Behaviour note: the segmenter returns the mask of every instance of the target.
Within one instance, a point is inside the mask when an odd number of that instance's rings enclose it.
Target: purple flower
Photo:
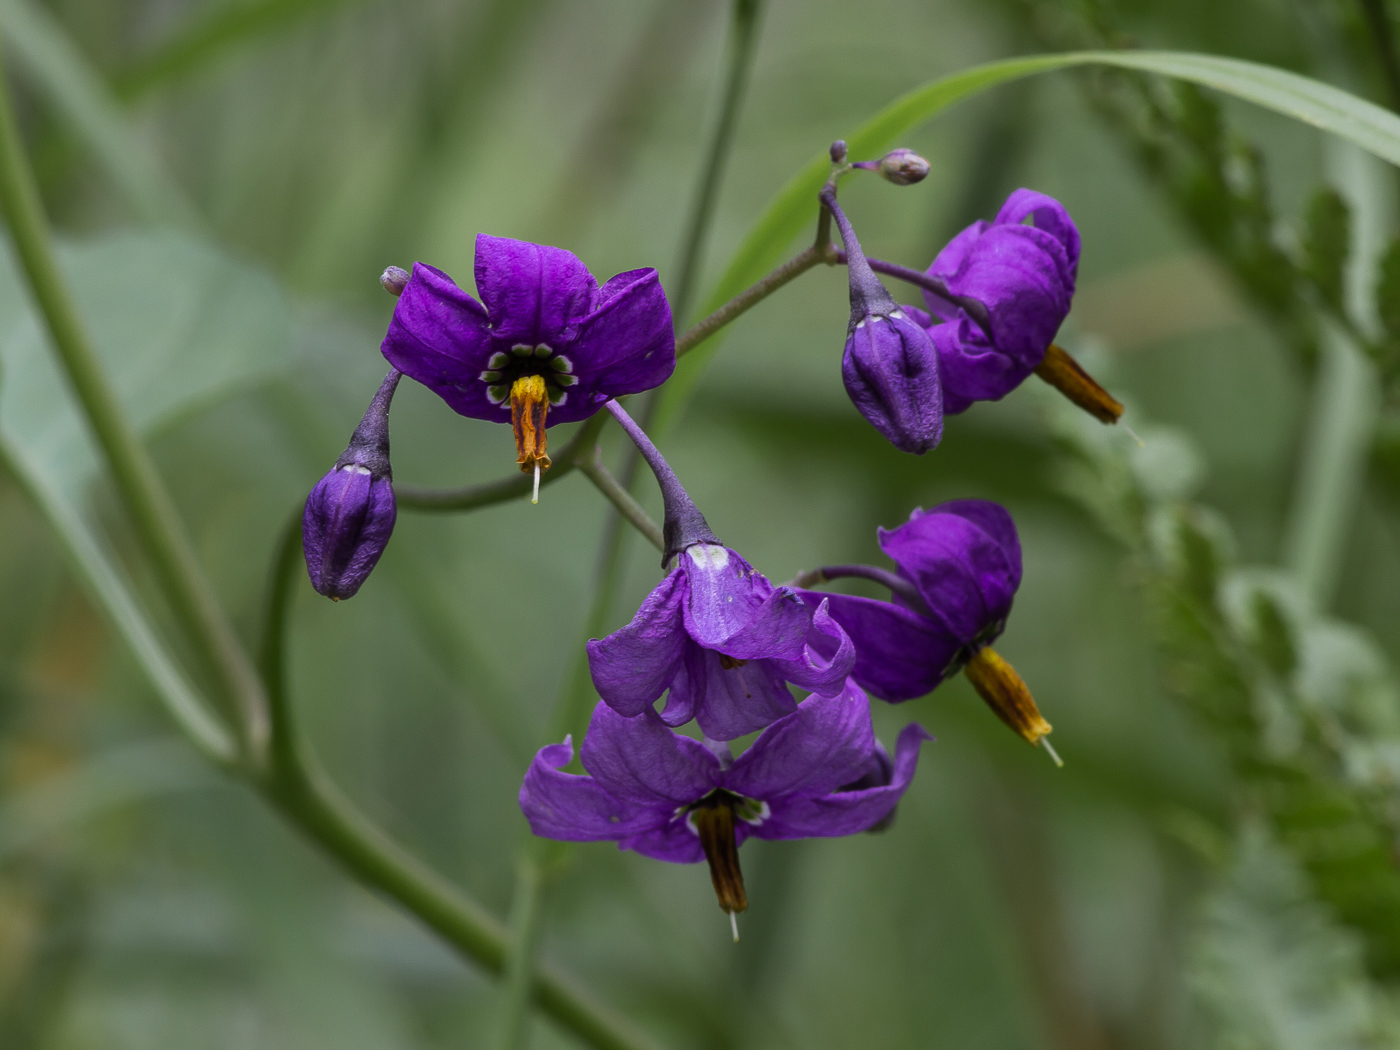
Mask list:
[[[316,591],[335,600],[352,597],[375,567],[392,534],[397,514],[389,455],[388,411],[400,374],[391,369],[358,426],[347,449],[313,489],[306,502],[303,520],[303,546],[308,572]]]
[[[838,225],[845,248],[848,268],[851,310],[842,362],[842,377],[849,396],[860,413],[898,449],[920,455],[936,446],[942,435],[943,398],[937,353],[924,325],[927,319],[923,312],[900,307],[874,274],[860,247],[854,231],[837,202],[834,188],[827,188],[820,197]]]
[[[894,600],[889,602],[856,596],[801,591],[810,606],[822,604],[851,637],[857,654],[851,678],[875,696],[894,703],[921,697],[962,669],[979,693],[1003,721],[1034,745],[1050,730],[1021,678],[989,645],[1003,632],[1022,574],[1021,547],[1010,513],[997,504],[980,500],[959,500],[912,513],[909,522],[891,531],[879,530],[879,545],[896,563],[897,574],[861,566],[841,566],[815,573],[817,580],[856,575],[882,580],[891,586]]]
[[[695,718],[710,739],[729,740],[761,728],[794,711],[796,704],[787,682],[823,695],[840,692],[856,657],[850,640],[819,600],[809,608],[793,589],[774,586],[737,553],[715,541],[691,543],[679,550],[676,566],[645,599],[631,623],[605,639],[588,641],[588,654],[593,681],[602,699],[623,717],[642,715],[669,688],[661,720],[676,727]]]
[[[871,725],[868,698],[851,683],[835,696],[809,696],[794,712],[768,726],[731,765],[700,742],[673,732],[651,713],[629,719],[599,703],[580,754],[587,776],[562,773],[574,754],[570,740],[543,748],[532,763],[520,792],[521,806],[535,835],[569,841],[610,841],[653,858],[684,864],[707,858],[721,908],[732,914],[747,908],[736,849],[746,838],[781,839],[842,836],[868,830],[887,818],[914,776],[920,744],[930,736],[917,724],[908,725],[900,735],[888,774],[873,773],[882,763]]]
[[[481,303],[464,292],[443,272],[418,262],[400,296],[381,351],[394,367],[432,389],[459,415],[513,424],[521,469],[548,468],[545,426],[587,418],[612,397],[651,389],[668,379],[676,362],[670,309],[654,268],[638,269],[618,274],[601,287],[578,259],[567,250],[479,234],[476,243],[475,278]]]
[[[940,251],[926,273],[944,282],[950,294],[963,301],[957,304],[926,289],[923,294],[929,310],[941,323],[921,311],[910,311],[930,332],[939,360],[945,413],[961,413],[976,400],[997,400],[1015,388],[1039,366],[1071,306],[1081,245],[1078,232],[1066,209],[1052,197],[1022,188],[1011,195],[991,224],[979,220],[962,231]]]
[[[857,652],[852,678],[878,698],[898,702],[923,696],[956,671],[980,648],[995,639],[1003,629],[1022,575],[1020,546],[1013,521],[1004,507],[983,500],[958,500],[926,510],[916,509],[906,524],[892,530],[879,529],[879,545],[896,563],[898,577],[910,586],[892,602],[848,595],[801,592],[813,606],[825,600],[830,614],[851,636]]]

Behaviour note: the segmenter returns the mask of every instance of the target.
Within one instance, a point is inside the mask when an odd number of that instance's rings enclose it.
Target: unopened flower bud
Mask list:
[[[831,144],[829,152],[832,163],[839,164],[845,162],[847,155],[847,143],[843,140],[836,140]]]
[[[381,275],[380,282],[385,290],[396,297],[400,296],[406,287],[411,276],[408,271],[396,266],[388,266]]]
[[[308,495],[303,518],[303,546],[308,572],[316,591],[334,600],[352,597],[375,567],[392,534],[397,514],[389,455],[388,410],[401,373],[391,369],[356,430],[347,449]]]
[[[928,161],[913,151],[905,148],[899,148],[891,151],[881,158],[875,169],[882,177],[893,184],[903,186],[920,182],[929,174],[930,166]]]

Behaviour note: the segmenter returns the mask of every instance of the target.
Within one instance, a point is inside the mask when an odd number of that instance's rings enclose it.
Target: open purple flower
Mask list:
[[[475,278],[481,303],[462,290],[444,272],[417,262],[400,296],[381,350],[394,367],[438,393],[456,413],[474,418],[513,423],[520,465],[525,472],[548,468],[545,426],[587,418],[612,397],[651,389],[668,379],[676,362],[670,309],[654,268],[621,272],[600,287],[584,265],[568,250],[479,234],[476,241]]]
[[[587,642],[592,678],[601,698],[623,717],[634,717],[647,711],[669,689],[661,720],[677,727],[694,718],[709,738],[727,741],[766,726],[797,708],[788,682],[822,695],[840,692],[857,656],[849,638],[819,601],[808,607],[793,589],[774,586],[736,552],[715,542],[690,544],[679,553],[677,565],[645,599],[631,623],[606,638]]]
[[[895,561],[897,573],[866,566],[835,566],[803,577],[816,581],[855,575],[883,582],[892,589],[893,602],[855,596],[801,591],[811,606],[823,605],[854,641],[857,655],[851,678],[872,694],[887,701],[900,702],[923,696],[961,669],[1000,718],[1031,743],[1036,744],[1051,728],[1040,714],[1020,677],[989,645],[1003,632],[1022,573],[1020,544],[1010,513],[995,503],[962,499],[912,513],[909,522],[893,530],[879,530],[880,547]]]
[[[580,756],[588,776],[562,773],[574,755],[570,740],[543,748],[532,763],[519,794],[521,806],[535,835],[568,841],[610,841],[653,858],[682,864],[708,859],[720,907],[732,915],[747,908],[737,849],[746,838],[781,839],[843,836],[871,829],[887,818],[914,776],[920,744],[930,736],[915,723],[901,732],[888,773],[884,774],[865,693],[850,683],[835,696],[810,696],[792,713],[772,724],[731,764],[698,741],[672,732],[652,714],[627,719],[601,703],[595,710]]]
[[[335,600],[353,597],[378,562],[390,538],[397,518],[389,451],[388,412],[400,375],[391,369],[366,412],[345,451],[307,497],[303,518],[303,549],[310,578],[316,591]]]
[[[1066,209],[1050,196],[1020,188],[1009,197],[991,224],[979,220],[962,231],[940,251],[926,273],[942,281],[958,303],[925,289],[924,297],[930,313],[944,322],[938,325],[923,311],[909,312],[929,330],[938,355],[943,392],[944,412],[960,413],[977,400],[999,400],[1026,379],[1041,363],[1070,309],[1081,246],[1078,231]]]

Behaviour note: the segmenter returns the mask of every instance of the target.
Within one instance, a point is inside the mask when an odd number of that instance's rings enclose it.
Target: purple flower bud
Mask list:
[[[346,450],[308,496],[303,517],[303,546],[309,576],[316,591],[334,600],[353,597],[376,565],[390,538],[397,517],[389,455],[388,410],[401,373],[391,369],[369,407]]]
[[[921,455],[937,445],[942,435],[943,397],[936,350],[929,333],[898,304],[879,281],[864,256],[851,225],[837,203],[834,188],[823,191],[822,198],[839,227],[847,255],[851,311],[842,365],[843,382],[854,405],[897,449]]]
[[[835,140],[830,147],[829,152],[832,163],[839,164],[845,162],[847,155],[847,143],[843,140]]]
[[[380,282],[384,289],[397,298],[401,296],[407,285],[411,275],[405,270],[396,266],[388,266],[380,276]]]
[[[891,151],[881,158],[874,170],[892,184],[903,186],[920,182],[929,174],[930,166],[928,161],[913,151],[905,148],[900,148]]]

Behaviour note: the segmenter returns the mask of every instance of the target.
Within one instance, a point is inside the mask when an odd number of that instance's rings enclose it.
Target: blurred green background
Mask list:
[[[1242,563],[1281,564],[1315,379],[1315,300],[1261,296],[1247,250],[1201,233],[1212,214],[1171,171],[1189,133],[1155,161],[1141,137],[1152,122],[1125,84],[1060,73],[987,92],[905,138],[933,167],[915,188],[851,179],[842,196],[870,254],[921,268],[951,234],[1026,185],[1062,199],[1084,235],[1079,294],[1061,339],[1125,402],[1147,450],[1114,429],[1079,439],[1038,382],[950,421],[938,451],[913,459],[886,445],[845,399],[838,367],[847,309],[844,272],[817,269],[737,322],[663,448],[719,535],[775,581],[832,561],[881,561],[874,535],[918,506],[975,495],[1008,505],[1025,544],[1025,580],[1000,650],[1022,673],[1052,723],[1064,770],[1005,731],[960,678],[925,699],[874,712],[884,741],[915,719],[936,735],[892,829],[878,836],[745,847],[751,909],[733,946],[702,866],[670,867],[598,844],[575,849],[550,889],[544,948],[668,1047],[1295,1048],[1389,1045],[1392,976],[1367,919],[1320,877],[1307,849],[1277,846],[1277,808],[1251,794],[1233,737],[1176,700],[1151,569],[1071,493],[1085,441],[1173,500],[1200,499]],[[12,45],[9,76],[50,216],[89,281],[123,270],[143,294],[109,293],[94,330],[122,329],[124,345],[181,338],[249,357],[257,378],[161,421],[152,445],[219,592],[251,639],[277,529],[341,450],[385,368],[377,349],[393,305],[376,280],[385,265],[428,261],[469,284],[477,231],[567,246],[598,275],[652,265],[671,281],[720,88],[730,7],[720,0],[50,0],[37,10],[117,102],[187,202],[156,202],[193,218],[161,233],[128,204],[72,120]],[[495,1027],[499,989],[397,909],[354,884],[241,786],[206,768],[163,717],[143,676],[14,478],[0,473],[0,1047],[442,1049],[486,1045]],[[334,605],[300,588],[291,660],[296,701],[325,764],[353,798],[411,848],[504,916],[525,827],[514,798],[581,644],[606,504],[578,474],[524,501],[461,516],[403,513],[383,563],[356,600]],[[1104,43],[1224,53],[1304,72],[1390,106],[1382,0],[1061,3],[769,0],[703,267],[710,284],[772,194],[809,158],[913,85],[991,58]],[[1384,658],[1400,657],[1400,509],[1384,439],[1344,521],[1331,612],[1370,634],[1378,705],[1396,711]],[[504,476],[514,467],[509,431],[456,416],[422,387],[403,385],[392,416],[396,480],[449,486]],[[1221,119],[1265,160],[1272,208],[1256,232],[1287,252],[1304,251],[1309,198],[1340,162],[1317,131],[1229,102]],[[660,577],[653,550],[632,542],[612,630]],[[0,335],[41,354],[9,263],[0,295]],[[1383,247],[1394,174],[1384,170],[1358,230]],[[127,535],[100,481],[86,493],[122,551]],[[157,399],[167,374],[135,372],[129,382]],[[576,1045],[540,1021],[533,1046]],[[0,35],[20,5],[0,3]]]

